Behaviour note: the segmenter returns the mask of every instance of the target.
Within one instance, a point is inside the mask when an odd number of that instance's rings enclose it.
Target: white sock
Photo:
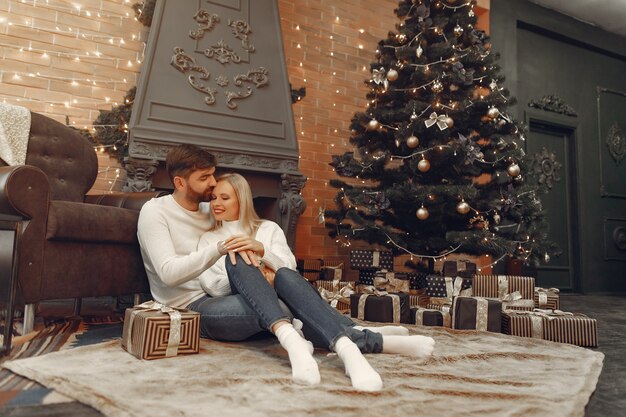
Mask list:
[[[363,326],[354,326],[353,328],[357,330],[367,330],[378,333],[384,335],[392,335],[405,336],[409,335],[409,330],[402,326],[394,326],[388,325],[386,326],[365,327]]]
[[[388,335],[383,335],[383,353],[400,354],[424,358],[430,356],[434,349],[435,342],[433,338],[419,335],[404,336]]]
[[[278,328],[275,333],[281,345],[288,353],[292,369],[292,378],[297,383],[308,385],[315,385],[320,383],[320,375],[317,363],[312,356],[309,346],[306,340],[302,338],[290,323],[286,323]]]
[[[334,350],[343,362],[346,374],[351,378],[352,386],[356,389],[362,391],[377,391],[382,389],[383,383],[380,376],[371,366],[367,361],[357,346],[347,337],[343,336],[338,339],[334,346]]]

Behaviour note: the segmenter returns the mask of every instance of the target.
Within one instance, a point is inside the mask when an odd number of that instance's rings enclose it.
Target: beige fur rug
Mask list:
[[[436,340],[435,355],[424,362],[398,355],[367,355],[368,359],[384,380],[384,390],[376,393],[364,393],[353,390],[337,356],[324,351],[316,351],[315,356],[320,368],[322,384],[313,388],[291,383],[288,358],[274,338],[238,343],[222,343],[202,339],[200,354],[150,361],[140,361],[121,349],[119,340],[57,352],[38,357],[5,362],[5,367],[95,408],[110,417],[135,416],[167,417],[176,416],[289,416],[378,417],[390,415],[406,416],[555,417],[584,415],[584,408],[595,388],[605,355],[591,350],[534,339],[513,337],[499,334],[408,326],[412,334],[432,335]]]

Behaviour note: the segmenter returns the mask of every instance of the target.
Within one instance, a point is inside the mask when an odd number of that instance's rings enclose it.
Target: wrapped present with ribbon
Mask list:
[[[355,292],[352,283],[344,281],[335,280],[331,282],[332,286],[330,290],[324,285],[319,285],[323,282],[325,285],[329,281],[320,281],[316,282],[320,296],[334,308],[342,312],[348,312],[350,309],[350,296]]]
[[[377,270],[359,270],[358,281],[358,283],[367,286],[372,286],[374,285],[374,281],[376,274]]]
[[[405,323],[410,324],[411,320],[409,302],[409,295],[404,293],[394,294],[379,290],[374,287],[371,286],[362,288],[366,291],[360,294],[350,294],[350,300],[351,316],[363,320],[376,322],[399,323]]]
[[[533,277],[505,275],[476,275],[473,280],[473,295],[478,297],[493,298],[504,300],[507,295],[516,291],[520,291],[521,299],[530,300],[534,299],[535,280]]]
[[[472,280],[468,278],[457,277],[453,278],[436,275],[430,275],[426,277],[427,283],[426,294],[431,297],[431,302],[441,304],[452,304],[453,298],[457,296],[472,296]]]
[[[427,273],[417,272],[409,272],[407,274],[409,281],[410,285],[410,289],[423,289],[427,287],[427,282],[426,278],[428,275]]]
[[[475,263],[465,260],[453,260],[451,261],[445,261],[442,270],[442,275],[446,277],[455,277],[459,276],[465,278],[471,278],[477,274],[477,267]]]
[[[320,259],[297,259],[297,269],[300,274],[306,279],[310,282],[314,282],[321,278],[322,260]]]
[[[597,330],[597,321],[583,314],[566,312],[560,310],[544,309],[535,309],[531,311],[505,310],[502,314],[502,332],[506,334],[524,337],[539,338],[556,342],[572,344],[583,347],[598,347]]]
[[[200,314],[186,309],[169,307],[154,301],[149,301],[127,309],[126,308],[121,346],[128,352],[140,359],[149,360],[199,352],[200,320]]]
[[[383,270],[381,271],[376,271],[374,279],[374,286],[378,289],[387,291],[393,293],[397,293],[401,292],[405,293],[409,293],[410,288],[410,284],[406,273],[394,272]]]
[[[502,296],[500,300],[502,303],[502,310],[519,310],[532,311],[535,307],[534,300],[527,299],[523,299],[520,291],[514,291],[513,293],[509,293]]]
[[[323,260],[321,268],[321,280],[341,280],[343,277],[343,269],[344,265],[343,262],[335,262]]]
[[[500,333],[501,329],[501,317],[502,309],[500,300],[479,297],[466,297],[460,296],[454,298],[452,309],[452,329],[461,329],[487,331]]]
[[[548,288],[536,287],[534,295],[534,304],[536,308],[545,309],[549,309],[558,310],[560,307],[560,298],[559,294],[560,290],[556,288]]]
[[[415,292],[412,291],[417,291],[412,289],[410,293],[409,291],[409,301],[410,307],[414,307],[423,306],[430,302],[430,297],[426,296],[424,292],[413,293]],[[423,290],[416,290],[418,291],[422,291]]]
[[[413,324],[425,326],[432,326],[451,327],[451,321],[450,306],[441,306],[443,309],[432,309],[419,307],[411,308],[411,316],[414,320]]]
[[[391,251],[367,250],[352,250],[350,254],[350,267],[353,269],[373,269],[377,270],[382,269],[389,271],[393,271],[393,256]]]

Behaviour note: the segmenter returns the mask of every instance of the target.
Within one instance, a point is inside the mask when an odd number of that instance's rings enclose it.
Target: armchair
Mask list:
[[[0,293],[7,296],[5,327],[2,353],[10,353],[15,307],[25,304],[24,328],[32,327],[33,304],[45,300],[86,297],[127,295],[148,292],[149,288],[136,235],[139,210],[145,201],[162,194],[157,192],[86,195],[95,182],[98,168],[97,156],[91,143],[76,131],[48,117],[31,112],[31,125],[25,165],[0,167]]]

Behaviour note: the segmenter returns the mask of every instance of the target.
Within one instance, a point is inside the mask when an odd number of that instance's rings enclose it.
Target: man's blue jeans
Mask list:
[[[235,266],[226,257],[226,266],[233,295],[218,297],[205,296],[186,307],[201,314],[201,333],[203,337],[227,341],[238,341],[246,339],[260,332],[268,331],[272,325],[281,320],[291,321],[292,315],[302,321],[305,337],[318,347],[331,349],[338,338],[346,335],[365,353],[378,353],[382,351],[382,335],[368,330],[361,331],[353,328],[355,324],[351,319],[339,313],[321,298],[316,290],[301,276],[295,271],[282,267],[275,273],[274,288],[268,283],[258,268],[246,264],[238,254]]]

